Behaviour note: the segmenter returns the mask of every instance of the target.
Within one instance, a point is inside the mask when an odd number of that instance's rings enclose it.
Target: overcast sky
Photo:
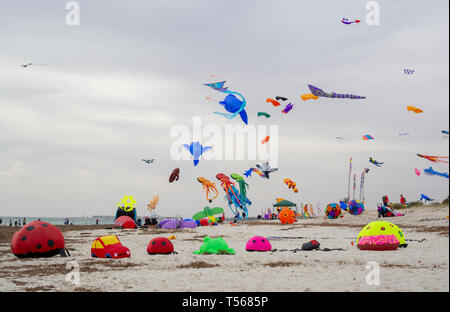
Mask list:
[[[366,1],[236,0],[108,1],[80,0],[80,26],[66,25],[66,0],[28,1],[0,1],[0,193],[2,201],[0,216],[49,216],[113,215],[122,195],[135,195],[139,215],[147,214],[146,205],[155,194],[159,194],[160,202],[155,212],[161,215],[181,214],[187,218],[209,204],[196,178],[202,176],[214,182],[216,173],[242,173],[260,161],[246,160],[234,161],[202,160],[195,168],[192,160],[178,161],[171,159],[169,152],[174,139],[169,133],[176,124],[192,127],[193,116],[201,117],[203,125],[243,125],[239,117],[229,120],[213,113],[224,109],[217,102],[205,100],[206,95],[222,101],[225,95],[206,87],[203,83],[227,80],[228,87],[245,95],[250,128],[256,125],[278,125],[278,170],[266,181],[255,175],[247,180],[250,186],[247,194],[254,204],[248,208],[254,217],[281,197],[300,203],[326,204],[340,200],[347,194],[348,164],[351,156],[358,177],[356,197],[359,197],[359,175],[364,168],[371,168],[366,178],[366,208],[372,210],[385,194],[398,203],[401,193],[410,201],[418,200],[421,192],[440,201],[448,196],[449,180],[438,176],[415,175],[414,168],[423,169],[431,166],[437,171],[448,172],[448,164],[435,164],[417,157],[415,153],[448,156],[449,142],[440,132],[449,128],[449,4],[448,0],[380,1],[380,25],[366,25]],[[365,100],[325,99],[302,101],[299,95],[309,93],[308,82],[325,90],[367,96]],[[286,96],[295,104],[287,115],[266,102],[267,97]],[[287,176],[297,183],[300,192],[296,195],[282,183]],[[167,178],[175,167],[181,168],[180,180],[170,184]],[[223,190],[212,206],[227,207]],[[362,20],[359,24],[344,25],[340,22],[343,17]],[[406,110],[407,105],[420,107],[425,113],[415,114]],[[384,163],[381,169],[367,162],[370,156]],[[156,158],[155,164],[143,164],[141,158]],[[272,118],[257,117],[257,111],[269,112]],[[375,136],[373,141],[361,140],[366,133]],[[21,68],[20,63],[48,64]],[[415,70],[412,75],[405,75],[404,68]],[[399,136],[398,132],[410,132],[410,136]]]

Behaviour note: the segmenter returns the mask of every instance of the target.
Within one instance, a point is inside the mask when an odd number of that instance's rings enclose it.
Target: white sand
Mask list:
[[[242,224],[237,226],[226,224],[188,229],[145,234],[144,230],[98,230],[65,232],[66,245],[71,251],[71,258],[54,257],[47,259],[18,259],[11,252],[0,256],[0,291],[167,291],[287,291],[291,292],[322,291],[449,291],[449,266],[448,207],[424,207],[406,210],[406,216],[384,219],[400,226],[408,239],[427,239],[422,242],[407,241],[409,247],[391,251],[360,251],[356,246],[356,238],[361,228],[371,221],[378,220],[376,211],[366,211],[362,216],[352,216],[346,213],[344,218],[337,220],[319,218],[299,221],[291,225],[283,225],[278,221],[262,221],[255,225]],[[272,248],[281,249],[300,248],[303,243],[311,239],[317,239],[321,244],[321,248],[344,248],[346,251],[273,252],[257,253],[245,252],[245,245],[248,239],[256,235],[268,237],[273,236],[306,237],[306,239],[287,239],[271,240]],[[97,236],[116,233],[123,244],[131,250],[131,258],[119,259],[94,259],[90,257],[91,243]],[[192,251],[200,249],[203,235],[223,236],[228,245],[236,250],[236,255],[194,255]],[[173,234],[177,237],[172,241],[178,254],[164,255],[147,255],[146,248],[151,239],[160,236],[168,237]],[[366,284],[366,265],[370,260],[380,264],[380,286],[370,286]],[[75,259],[80,266],[80,285],[76,286],[66,281],[66,263]],[[199,261],[218,266],[207,268],[176,268]],[[116,265],[131,265],[128,267],[117,267],[105,266],[104,262]],[[2,244],[0,251],[9,249],[9,245]],[[333,224],[341,226],[319,226],[320,223]],[[39,269],[40,274],[31,273]],[[361,225],[354,228],[348,225]],[[283,263],[288,266],[275,266]]]

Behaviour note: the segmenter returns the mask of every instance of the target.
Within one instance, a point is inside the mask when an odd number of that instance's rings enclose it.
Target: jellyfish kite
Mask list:
[[[241,196],[235,186],[234,182],[231,181],[229,177],[222,173],[217,173],[216,177],[221,183],[221,187],[225,190],[226,194],[225,198],[228,202],[229,207],[234,216],[238,219],[241,219],[244,215],[248,218],[248,211],[247,206],[252,204],[250,200],[247,196],[245,201],[241,202]]]
[[[417,154],[418,157],[423,158],[435,163],[448,163],[448,161],[444,161],[440,159],[448,159],[448,157],[433,156]]]
[[[232,173],[230,176],[237,182],[239,183],[240,197],[241,202],[246,202],[247,198],[246,195],[246,191],[249,185],[246,183],[243,177],[235,173]]]
[[[217,91],[228,94],[223,101],[219,102],[219,104],[223,105],[226,111],[232,114],[217,112],[215,113],[231,120],[239,114],[242,120],[246,125],[248,122],[248,118],[247,114],[245,110],[246,105],[246,101],[244,97],[239,93],[234,91],[228,90],[228,87],[224,87],[225,81],[220,82],[207,84],[203,84],[210,87]],[[236,95],[241,98],[239,99],[235,96]]]

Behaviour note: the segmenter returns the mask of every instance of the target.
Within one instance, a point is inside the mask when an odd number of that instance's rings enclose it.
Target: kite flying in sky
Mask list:
[[[375,138],[368,134],[361,137],[365,140],[372,140]]]
[[[145,159],[143,159],[141,160],[148,164],[150,164],[154,162],[156,160],[154,159],[147,159],[149,160]]]
[[[358,23],[361,21],[359,20],[350,21],[346,18],[344,18],[340,21],[344,24],[348,24],[347,25],[354,23]]]
[[[447,173],[443,173],[433,170],[433,168],[431,167],[427,168],[429,169],[425,169],[423,170],[425,174],[430,175],[436,175],[449,179],[449,174]]]
[[[404,69],[404,73],[408,75],[415,73],[414,72],[414,70],[410,69]]]
[[[272,103],[272,105],[276,107],[276,106],[280,106],[281,104],[277,101],[273,99],[269,98],[267,98],[266,101],[266,103]]]
[[[285,101],[288,99],[286,97],[278,96],[277,96],[274,98],[278,101],[279,100]]]
[[[307,93],[309,94],[305,94],[301,95],[301,99],[304,101],[311,99],[317,100],[319,97],[311,93]]]
[[[281,112],[286,114],[293,108],[293,104],[292,103],[288,103],[290,104],[287,104],[283,110]]]
[[[263,175],[262,177],[269,179],[269,174],[278,170],[278,168],[271,168],[271,167],[268,162],[266,162],[260,165],[257,164],[256,167],[261,171]]]
[[[420,170],[416,168],[415,169],[415,174],[418,176],[422,175],[421,174]]]
[[[424,111],[419,108],[411,106],[407,106],[406,109],[409,111],[411,111],[417,114],[417,113],[421,113]]]
[[[384,164],[384,162],[379,162],[375,160],[371,157],[369,158],[369,162],[370,162],[379,167],[381,167],[382,164]]]
[[[194,159],[193,160],[195,167],[199,163],[199,159],[202,154],[212,148],[212,146],[203,146],[197,141],[198,142],[193,142],[189,145],[187,144],[183,144],[184,147],[190,152]]]
[[[316,87],[309,84],[308,85],[308,86],[311,91],[311,93],[318,97],[340,98],[359,99],[363,99],[367,98],[365,96],[361,96],[349,94],[340,94],[333,92],[329,93],[325,92],[321,89]]]
[[[448,157],[433,156],[417,154],[418,157],[427,159],[428,160],[432,162],[438,163],[439,162],[444,163],[448,163],[448,161],[444,161],[440,159],[448,159]]]
[[[228,87],[224,87],[225,81],[220,82],[207,84],[203,84],[210,87],[217,91],[228,94],[228,96],[222,101],[218,103],[223,105],[226,110],[232,114],[223,113],[219,112],[214,112],[217,114],[225,117],[231,119],[239,115],[244,123],[247,124],[248,120],[247,114],[245,110],[246,105],[246,101],[244,97],[239,93],[234,91],[228,90]],[[239,96],[242,99],[238,99],[235,95]]]
[[[257,113],[258,117],[263,116],[267,117],[265,118],[270,118],[271,116],[271,115],[265,112],[259,112]]]

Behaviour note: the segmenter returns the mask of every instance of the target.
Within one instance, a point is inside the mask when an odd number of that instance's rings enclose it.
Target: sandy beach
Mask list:
[[[382,291],[402,291],[449,292],[449,235],[448,207],[424,207],[402,210],[406,216],[384,219],[398,225],[406,235],[408,247],[385,252],[361,251],[356,246],[356,238],[361,228],[371,221],[378,220],[376,211],[367,211],[358,217],[347,214],[341,219],[331,220],[320,217],[312,219],[303,219],[291,225],[281,224],[278,220],[266,221],[252,221],[234,226],[227,224],[179,230],[142,229],[132,230],[114,230],[101,226],[61,226],[71,257],[63,258],[59,256],[43,259],[19,259],[10,252],[10,241],[14,228],[0,227],[0,291],[60,291],[64,292],[79,291],[136,291],[169,292],[232,291],[283,292],[327,291],[335,292]],[[131,257],[122,259],[95,259],[90,256],[91,243],[96,237],[115,233],[131,252]],[[235,249],[237,255],[194,255],[192,251],[199,250],[205,235],[213,237],[222,236],[231,248]],[[163,255],[149,255],[145,249],[151,239],[161,236],[166,237],[177,236],[173,243],[177,254]],[[279,251],[259,253],[245,251],[245,245],[248,239],[257,235],[267,237],[291,237],[271,240],[272,248]],[[302,244],[313,239],[319,241],[322,248],[343,248],[343,251],[306,251],[295,252],[279,250],[300,248]],[[369,272],[365,265],[371,261],[378,262],[380,271],[380,285],[367,285],[366,276]],[[66,266],[70,261],[76,261],[80,271],[80,285],[66,281],[66,274],[72,271],[74,267]]]

